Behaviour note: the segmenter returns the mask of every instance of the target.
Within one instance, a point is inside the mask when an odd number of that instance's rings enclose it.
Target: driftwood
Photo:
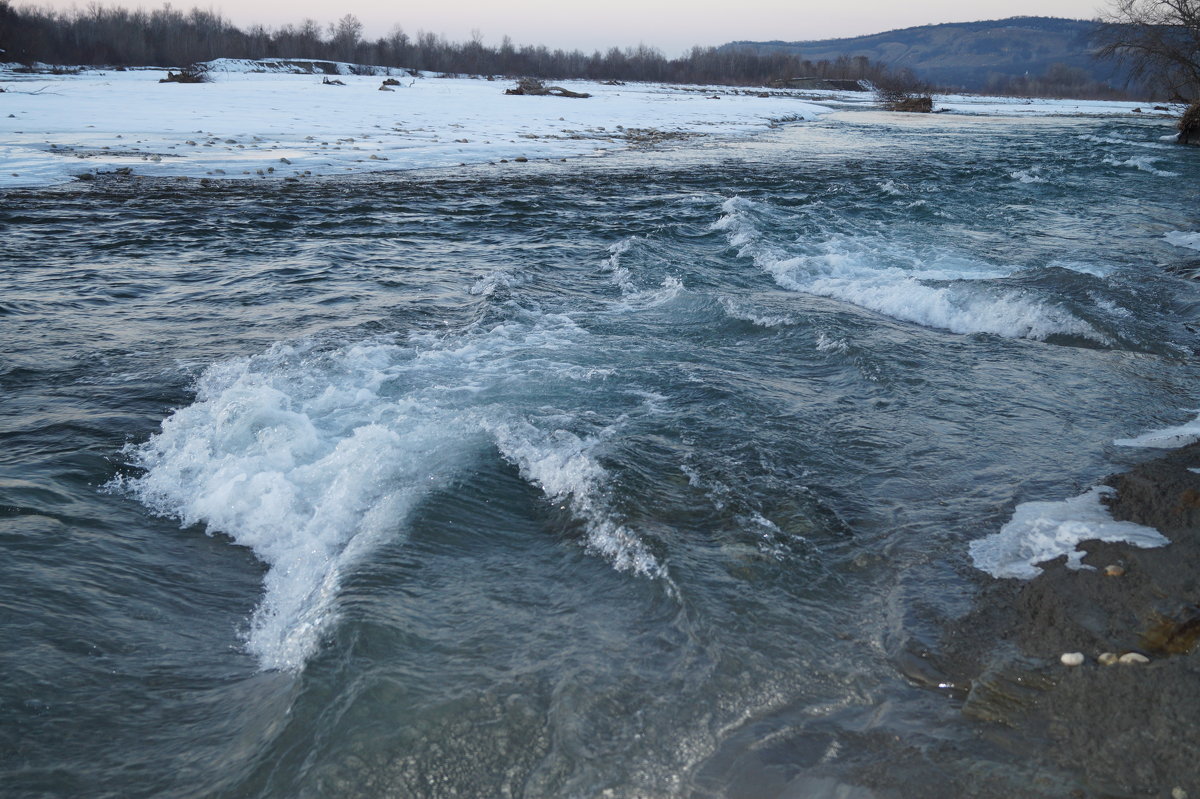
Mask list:
[[[346,84],[338,79],[330,80],[327,76],[322,79],[322,85],[343,86]]]
[[[518,81],[517,86],[506,90],[505,95],[554,96],[572,98],[589,98],[591,94],[575,92],[558,86],[546,86],[542,81],[531,78],[523,78]]]
[[[159,81],[161,83],[180,83],[191,84],[206,83],[211,80],[205,69],[199,65],[192,65],[182,69],[177,73],[168,71],[167,76]]]

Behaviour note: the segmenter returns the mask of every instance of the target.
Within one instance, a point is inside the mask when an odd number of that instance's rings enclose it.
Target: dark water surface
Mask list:
[[[281,186],[117,183],[0,195],[0,787],[4,797],[485,797],[1064,796],[1078,777],[1014,754],[959,711],[961,695],[913,680],[912,653],[968,607],[987,576],[973,567],[966,546],[1003,525],[1018,502],[1074,496],[1141,454],[1110,441],[1185,420],[1197,402],[1198,291],[1172,272],[1200,255],[1165,242],[1166,232],[1200,230],[1200,152],[1164,145],[1165,125],[1096,119],[1018,120],[846,114],[753,139],[591,161]]]

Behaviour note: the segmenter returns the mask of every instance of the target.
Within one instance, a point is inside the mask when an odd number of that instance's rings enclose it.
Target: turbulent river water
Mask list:
[[[959,709],[961,696],[914,678],[914,653],[970,608],[987,576],[971,562],[969,543],[999,530],[1020,502],[1073,497],[1140,455],[1111,441],[1185,419],[1198,401],[1199,291],[1183,276],[1200,254],[1168,239],[1200,228],[1200,152],[1166,145],[1167,123],[1102,119],[1024,120],[847,112],[757,137],[565,163],[507,165],[301,184],[124,182],[0,194],[0,586],[0,790],[6,797],[677,797],[1067,795],[1076,776],[1017,755]]]

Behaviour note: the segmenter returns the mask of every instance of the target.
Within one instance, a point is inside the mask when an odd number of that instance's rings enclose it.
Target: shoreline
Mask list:
[[[1180,797],[1200,795],[1200,778],[1195,767],[1195,719],[1200,712],[1200,697],[1194,689],[1200,679],[1200,573],[1192,564],[1200,562],[1200,442],[1152,458],[1100,481],[1116,491],[1106,502],[1113,518],[1158,529],[1171,543],[1155,549],[1087,539],[1079,544],[1084,569],[1068,569],[1065,554],[1040,564],[1041,574],[1029,580],[996,579],[980,574],[981,586],[971,611],[945,626],[935,652],[925,653],[921,671],[903,662],[897,664],[911,679],[954,695],[962,713],[1009,753],[1079,777],[1084,795]],[[1132,652],[1129,662],[1110,662]]]

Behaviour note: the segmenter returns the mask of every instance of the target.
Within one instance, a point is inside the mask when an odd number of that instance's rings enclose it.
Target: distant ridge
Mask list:
[[[816,60],[863,56],[891,67],[911,69],[918,77],[939,86],[978,92],[1007,78],[1041,75],[1056,63],[1083,70],[1093,80],[1115,87],[1123,87],[1126,77],[1117,65],[1092,58],[1097,22],[1049,17],[1013,17],[998,20],[918,26],[859,37],[803,41],[734,42],[721,46],[722,50],[734,49],[766,54],[778,53],[799,54],[805,59]]]

